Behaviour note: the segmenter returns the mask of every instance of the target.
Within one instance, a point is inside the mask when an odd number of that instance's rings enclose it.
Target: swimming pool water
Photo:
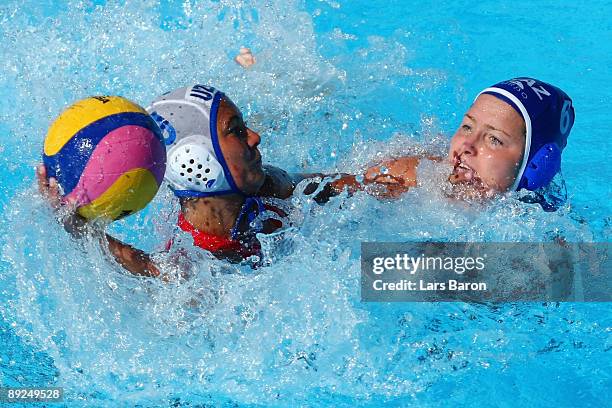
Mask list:
[[[66,406],[358,406],[606,406],[612,385],[610,357],[612,321],[608,304],[588,303],[479,305],[471,304],[364,304],[359,299],[359,245],[361,241],[439,240],[540,242],[560,233],[570,241],[610,242],[611,213],[609,118],[612,8],[605,0],[581,3],[484,1],[429,4],[400,1],[255,1],[4,2],[0,7],[1,59],[0,97],[0,158],[2,166],[0,261],[0,385],[54,385],[66,388]],[[42,139],[51,120],[70,102],[91,94],[117,93],[145,105],[160,93],[195,81],[217,84],[241,107],[251,127],[261,132],[263,160],[291,171],[359,171],[378,157],[418,151],[442,152],[461,115],[479,90],[502,79],[527,74],[561,86],[573,98],[577,117],[562,163],[570,203],[555,214],[507,197],[495,201],[484,211],[444,201],[434,181],[444,177],[434,165],[419,169],[432,179],[395,202],[381,202],[363,194],[337,198],[321,208],[299,193],[292,202],[296,227],[262,239],[270,266],[256,270],[216,261],[190,247],[193,278],[179,285],[128,277],[93,241],[73,242],[57,224],[33,187],[33,167],[40,159]],[[145,211],[111,226],[112,233],[146,251],[157,251],[172,233],[177,207],[166,187]],[[241,44],[253,48],[259,63],[245,71],[231,61]],[[160,263],[168,265],[167,256],[157,254]]]

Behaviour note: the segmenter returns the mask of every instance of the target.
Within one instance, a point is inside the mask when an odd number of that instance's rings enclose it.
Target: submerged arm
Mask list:
[[[151,259],[150,255],[140,250],[122,242],[107,234],[105,234],[106,240],[108,244],[108,248],[115,259],[123,268],[135,275],[149,277],[160,277],[160,272],[158,268]]]
[[[144,252],[122,242],[105,233],[106,240],[102,240],[107,246],[110,252],[118,263],[127,270],[135,275],[151,277],[156,277],[160,275],[160,271],[152,261],[149,255]],[[37,176],[39,191],[56,211],[62,207],[61,196],[57,182],[54,178],[47,179],[46,167],[42,164],[37,167]],[[78,238],[82,236],[86,228],[87,220],[82,217],[72,210],[65,218],[63,223],[65,230],[74,237]]]

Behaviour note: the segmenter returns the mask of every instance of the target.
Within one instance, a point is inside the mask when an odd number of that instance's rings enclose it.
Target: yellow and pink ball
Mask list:
[[[124,98],[116,96],[97,96],[78,101],[66,109],[51,125],[44,143],[43,161],[47,169],[47,177],[55,177],[62,190],[64,201],[76,202],[79,214],[88,219],[101,218],[118,219],[141,210],[153,199],[162,182],[166,166],[166,154],[164,141],[158,126],[142,107]]]

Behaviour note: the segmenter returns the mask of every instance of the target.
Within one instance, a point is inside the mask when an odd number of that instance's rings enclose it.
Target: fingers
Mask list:
[[[248,68],[256,63],[256,59],[252,52],[249,48],[243,47],[241,47],[239,53],[233,60],[244,68]]]
[[[61,200],[61,196],[59,190],[59,186],[56,179],[54,178],[50,178],[49,181],[49,186],[47,196],[48,200],[54,208],[58,208],[60,205]]]
[[[370,183],[366,191],[370,194],[378,198],[395,199],[400,197],[409,190],[409,186],[403,184],[402,180],[391,177],[384,180],[378,178]]]
[[[37,166],[36,171],[39,193],[50,203],[52,207],[57,209],[61,203],[61,195],[60,191],[59,186],[56,179],[52,177],[48,179],[47,174],[46,167],[42,163]]]
[[[53,177],[47,178],[47,172],[45,167],[42,163],[36,166],[36,175],[38,184],[38,188],[40,193],[56,212],[62,221],[65,230],[76,238],[81,237],[85,230],[87,220],[79,215],[77,212],[78,205],[76,199],[63,200],[61,190],[57,180]]]
[[[45,194],[47,189],[48,189],[48,182],[46,176],[46,167],[41,162],[36,168],[36,174],[38,185],[39,192],[44,195]]]
[[[373,178],[373,182],[375,183],[382,184],[387,184],[391,185],[393,184],[400,185],[404,186],[404,182],[403,178],[389,174],[378,174]]]
[[[380,172],[380,167],[378,166],[375,166],[368,168],[364,174],[364,180],[367,182],[373,182],[375,178]]]
[[[398,198],[406,192],[409,190],[403,186],[399,186],[395,185],[393,186],[389,185],[388,187],[387,185],[387,192],[389,197],[392,198]]]

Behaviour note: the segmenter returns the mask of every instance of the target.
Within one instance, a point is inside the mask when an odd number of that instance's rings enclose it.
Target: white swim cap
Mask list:
[[[220,102],[224,94],[211,86],[195,85],[177,89],[161,96],[154,100],[147,110],[161,128],[167,148],[167,168],[164,177],[177,197],[203,197],[234,193],[243,194],[237,187],[228,168],[219,145],[217,130],[217,114]]]

